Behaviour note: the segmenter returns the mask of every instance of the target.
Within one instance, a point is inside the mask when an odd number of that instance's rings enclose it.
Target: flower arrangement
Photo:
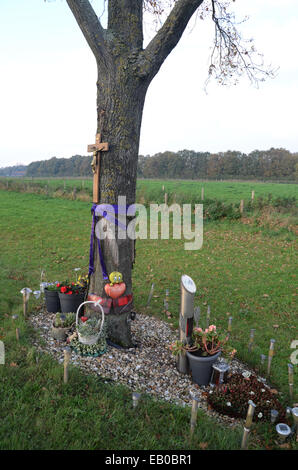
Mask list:
[[[100,324],[98,327],[98,318],[94,318],[96,317],[86,319],[86,317],[81,317],[81,320],[78,325],[77,330],[79,334],[85,337],[89,337],[94,335],[99,332],[100,326]]]
[[[205,357],[212,356],[218,352],[221,351],[228,353],[232,358],[236,352],[236,350],[229,348],[226,344],[228,340],[228,335],[223,333],[219,333],[215,325],[211,325],[204,330],[198,327],[194,328],[193,331],[190,345],[185,345],[179,340],[171,344],[170,347],[171,352],[175,355],[179,354],[183,351],[187,351],[196,355]]]
[[[87,280],[82,278],[80,281],[80,277],[77,283],[73,282],[70,283],[67,281],[60,283],[56,284],[56,287],[60,293],[71,295],[73,294],[78,295],[85,294],[87,288],[88,282]]]
[[[244,372],[243,374],[237,373],[232,374],[228,379],[227,383],[219,385],[208,392],[207,399],[209,405],[219,413],[233,417],[240,418],[245,418],[247,413],[248,401],[252,400],[256,405],[254,416],[254,421],[261,422],[270,421],[271,417],[271,410],[274,409],[278,411],[279,415],[279,422],[286,422],[285,410],[284,406],[280,403],[275,390],[272,390],[254,374]]]
[[[59,290],[60,283],[58,282],[54,282],[56,283],[44,283],[44,289],[48,290],[46,291],[58,292]]]

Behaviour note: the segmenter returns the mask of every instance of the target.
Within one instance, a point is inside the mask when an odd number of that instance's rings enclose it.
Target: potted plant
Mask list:
[[[61,306],[61,310],[63,313],[70,312],[76,312],[82,302],[83,304],[87,288],[87,280],[84,278],[79,278],[78,282],[74,283],[74,282],[70,283],[66,282],[60,284],[58,293]]]
[[[208,385],[210,381],[212,373],[212,366],[226,348],[226,344],[229,336],[218,332],[215,325],[210,325],[207,329],[203,330],[197,327],[193,329],[193,331],[190,345],[184,345],[181,341],[177,341],[170,346],[170,349],[174,355],[185,353],[188,359],[193,382],[199,385]],[[236,353],[234,349],[232,353]]]
[[[67,335],[72,326],[74,325],[75,321],[75,313],[71,312],[65,315],[59,312],[57,312],[54,319],[52,327],[52,335],[54,339],[61,341],[65,341]]]
[[[60,312],[61,312],[61,307],[58,292],[59,292],[60,284],[58,283],[47,283],[44,287],[44,291],[46,308],[47,312],[51,313]]]

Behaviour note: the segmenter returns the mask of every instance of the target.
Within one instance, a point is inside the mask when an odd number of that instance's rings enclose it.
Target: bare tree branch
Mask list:
[[[238,27],[240,23],[236,21],[234,13],[229,12],[230,1],[226,0],[211,0],[211,8],[205,10],[210,13],[215,27],[214,44],[210,58],[209,75],[208,82],[211,77],[215,77],[218,82],[223,85],[227,85],[232,82],[237,83],[240,76],[246,74],[252,84],[256,86],[267,77],[275,77],[276,71],[271,66],[264,66],[263,55],[257,52],[252,39],[246,40],[242,37]],[[246,18],[240,22],[246,21]]]
[[[106,49],[104,37],[104,29],[101,24],[89,1],[87,0],[67,0],[68,5],[74,16],[83,34],[95,56],[97,60],[101,60],[105,63],[108,58],[108,53]]]
[[[175,47],[179,41],[190,19],[199,6],[203,3],[203,0],[177,0],[167,19],[159,31],[148,45],[143,53],[140,57],[140,69],[139,73],[152,79],[166,58]]]

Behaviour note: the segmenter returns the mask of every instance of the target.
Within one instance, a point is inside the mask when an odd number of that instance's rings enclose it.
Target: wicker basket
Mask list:
[[[102,307],[98,302],[92,301],[85,301],[78,307],[76,315],[76,323],[77,331],[79,342],[83,343],[81,344],[91,345],[96,343],[100,337],[103,331],[104,319],[104,312]],[[98,333],[95,334],[91,336],[83,336],[79,333],[78,328],[78,315],[81,308],[81,307],[86,304],[96,304],[96,306],[100,308],[102,315],[102,319],[99,319],[97,326],[99,327],[101,321],[101,326]]]

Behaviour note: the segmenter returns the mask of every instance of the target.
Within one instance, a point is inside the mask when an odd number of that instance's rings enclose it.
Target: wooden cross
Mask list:
[[[91,164],[93,173],[93,203],[99,203],[99,191],[100,169],[100,152],[107,151],[109,150],[109,144],[106,142],[101,142],[101,134],[98,133],[96,136],[96,143],[94,144],[88,145],[87,152],[93,152],[93,160]]]

